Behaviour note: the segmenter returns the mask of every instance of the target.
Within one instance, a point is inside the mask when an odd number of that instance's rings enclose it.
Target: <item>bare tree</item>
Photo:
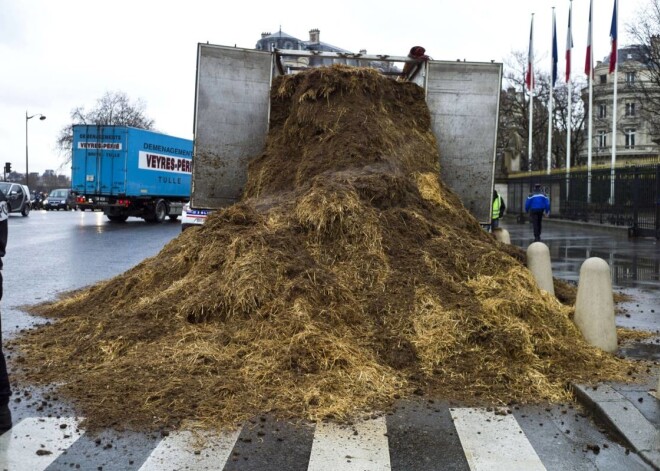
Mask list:
[[[506,88],[501,98],[498,137],[498,148],[503,149],[510,148],[510,142],[513,138],[522,140],[525,155],[521,161],[521,170],[528,170],[529,124],[529,99],[525,81],[527,62],[527,53],[515,50],[505,63],[504,80]],[[566,84],[556,85],[553,91],[553,114],[552,167],[565,166],[567,128],[571,130],[571,144],[572,156],[579,158],[585,139],[583,131],[585,113],[582,98],[582,91],[585,81],[571,80],[571,123],[568,122],[568,88]],[[532,170],[547,168],[549,102],[551,87],[550,74],[537,72],[535,75],[532,140]]]
[[[530,132],[529,127],[529,96],[525,83],[525,77],[527,65],[527,53],[520,51],[514,51],[505,63],[504,80],[506,91],[500,105],[500,120],[498,141],[504,145],[516,134],[521,138],[524,144],[524,152],[525,156],[521,161],[521,170],[528,170],[528,145]],[[548,85],[540,74],[535,74],[535,82],[533,104],[532,154],[532,169],[539,169],[545,160],[545,154],[547,147],[547,125],[548,113],[546,108]]]
[[[154,120],[146,116],[144,102],[139,99],[132,103],[126,93],[119,91],[107,92],[97,100],[95,107],[88,111],[82,106],[74,108],[71,112],[72,123],[61,129],[58,136],[56,144],[61,153],[66,157],[65,164],[71,161],[73,135],[73,126],[78,124],[97,125],[114,125],[127,126],[150,130],[154,125]]]
[[[651,141],[660,144],[660,0],[648,0],[647,6],[642,7],[635,17],[635,23],[627,25],[628,33],[637,44],[639,55],[638,59],[644,66],[638,80],[633,83],[643,101],[639,115],[648,122]]]
[[[585,145],[588,137],[585,132],[586,120],[586,114],[583,91],[587,85],[587,78],[574,78],[569,84],[564,83],[555,87],[554,95],[553,118],[554,122],[553,146],[554,168],[565,167],[567,151],[566,147],[567,133],[570,127],[571,166],[581,165],[586,163]],[[568,113],[568,91],[571,86],[571,118],[569,124]]]

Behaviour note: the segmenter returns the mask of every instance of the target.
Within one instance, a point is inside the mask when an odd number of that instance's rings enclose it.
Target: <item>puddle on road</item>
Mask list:
[[[48,320],[40,317],[33,316],[16,307],[7,307],[2,309],[2,336],[3,340],[10,339],[20,332],[48,322]]]
[[[623,253],[610,250],[569,247],[558,247],[554,244],[549,244],[555,275],[561,278],[578,280],[580,268],[584,261],[592,257],[597,257],[606,261],[610,267],[613,286],[619,288],[640,288],[657,289],[660,285],[660,260],[656,257],[652,257],[630,253]]]
[[[611,268],[613,288],[636,288],[660,291],[660,243],[653,239],[629,239],[618,233],[605,233],[595,230],[549,225],[543,231],[542,240],[549,248],[552,262],[554,276],[569,281],[577,282],[581,265],[588,258],[597,257],[606,261]],[[510,225],[506,227],[510,231],[511,243],[526,250],[530,243],[529,230],[525,225]]]

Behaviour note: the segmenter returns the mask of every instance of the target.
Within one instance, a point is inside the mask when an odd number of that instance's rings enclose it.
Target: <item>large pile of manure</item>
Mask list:
[[[385,410],[395,399],[418,393],[448,399],[497,403],[566,400],[568,380],[622,379],[631,365],[586,345],[571,321],[572,309],[537,288],[517,249],[500,244],[486,233],[439,178],[439,157],[422,88],[391,80],[369,69],[334,66],[278,78],[272,86],[272,122],[265,152],[251,162],[244,196],[240,203],[214,213],[203,227],[183,232],[158,254],[121,275],[33,310],[54,320],[18,337],[22,381],[58,385],[60,395],[73,400],[91,427],[119,424],[138,429],[179,426],[188,418],[209,426],[227,426],[265,412],[289,419],[346,418],[372,410]]]

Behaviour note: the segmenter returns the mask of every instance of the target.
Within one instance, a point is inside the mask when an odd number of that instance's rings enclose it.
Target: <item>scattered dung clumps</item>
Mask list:
[[[537,288],[519,249],[496,242],[465,209],[456,195],[439,179],[439,155],[423,90],[414,84],[387,79],[371,69],[336,66],[275,78],[271,92],[271,126],[264,153],[251,160],[247,185],[241,202],[213,213],[203,227],[188,230],[166,245],[161,252],[125,273],[52,302],[33,307],[32,312],[52,319],[14,340],[19,353],[17,374],[23,382],[58,385],[58,393],[76,403],[89,428],[110,426],[137,429],[177,428],[186,420],[209,427],[227,427],[264,413],[288,420],[348,419],[360,414],[386,410],[397,399],[420,394],[465,402],[494,404],[566,400],[568,380],[624,379],[631,365],[585,344],[572,321],[572,308]],[[563,287],[564,297],[571,298],[571,287]]]

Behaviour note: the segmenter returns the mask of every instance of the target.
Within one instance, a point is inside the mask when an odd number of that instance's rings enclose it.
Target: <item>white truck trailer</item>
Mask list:
[[[192,179],[191,202],[184,210],[182,229],[203,222],[210,211],[233,204],[239,200],[247,178],[247,161],[263,152],[269,127],[270,105],[270,88],[275,75],[296,72],[295,64],[334,63],[361,65],[388,62],[404,64],[411,61],[408,57],[291,50],[264,51],[206,44],[198,44],[194,123],[194,153]],[[440,153],[440,171],[442,180],[459,195],[465,207],[484,225],[490,224],[502,67],[501,63],[456,62],[429,60],[421,63],[413,81],[424,88]]]

